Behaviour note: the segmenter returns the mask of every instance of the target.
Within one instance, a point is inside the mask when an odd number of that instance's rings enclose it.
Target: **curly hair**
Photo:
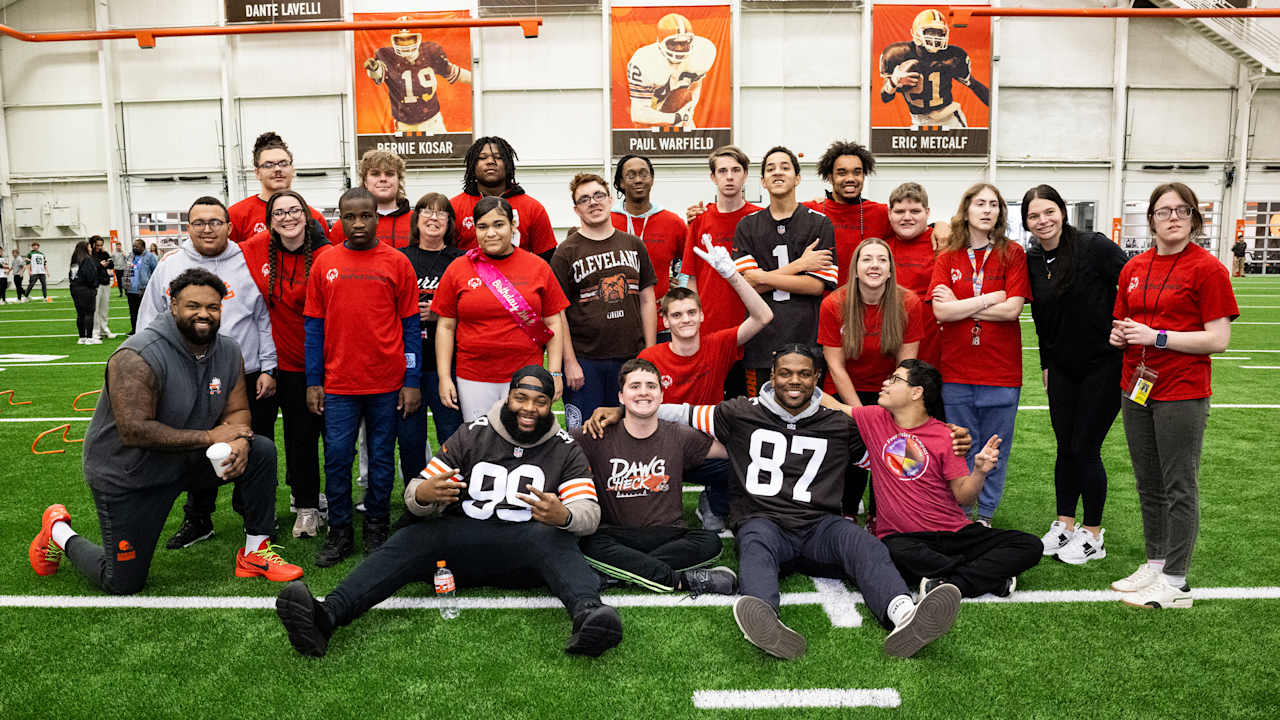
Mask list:
[[[832,143],[823,154],[817,164],[818,173],[821,178],[829,180],[834,170],[834,164],[839,157],[849,155],[858,157],[861,162],[864,174],[869,175],[873,174],[875,169],[875,159],[867,147],[855,142],[839,140]]]

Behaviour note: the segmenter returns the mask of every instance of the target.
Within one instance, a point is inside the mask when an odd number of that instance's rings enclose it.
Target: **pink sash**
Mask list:
[[[490,291],[502,307],[508,311],[517,325],[530,341],[540,348],[545,346],[553,336],[552,332],[506,276],[476,247],[467,251],[466,255],[476,269],[481,281]]]

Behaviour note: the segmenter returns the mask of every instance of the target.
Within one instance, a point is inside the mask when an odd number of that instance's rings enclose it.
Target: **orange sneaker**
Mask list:
[[[38,576],[47,576],[57,572],[63,555],[63,550],[52,541],[51,532],[52,526],[56,521],[70,522],[70,515],[64,506],[60,504],[52,504],[43,513],[41,530],[32,541],[29,547],[29,559],[32,567]]]
[[[280,546],[271,545],[268,540],[264,540],[259,549],[245,554],[242,549],[238,551],[235,566],[235,576],[244,578],[261,576],[273,581],[282,582],[295,580],[303,575],[303,569],[299,566],[287,563],[276,551]]]

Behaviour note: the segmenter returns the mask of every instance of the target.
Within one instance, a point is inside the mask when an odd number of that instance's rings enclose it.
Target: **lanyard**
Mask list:
[[[967,249],[968,257],[972,270],[972,276],[973,296],[977,297],[982,294],[982,290],[984,278],[984,270],[985,264],[992,254],[992,248],[989,243],[980,265],[977,261],[975,251],[972,247]]]
[[[1154,322],[1160,298],[1163,291],[1177,263],[1184,252],[1180,251],[1172,262],[1160,289],[1158,291],[1154,303],[1148,308],[1147,317],[1147,325],[1149,326]],[[1147,272],[1143,287],[1143,302],[1145,306],[1149,287],[1150,274],[1155,260],[1158,256],[1153,248],[1153,254],[1151,262],[1148,266]]]
[[[624,210],[623,214],[627,217],[628,227],[627,231],[631,234],[635,235],[635,221],[642,218],[632,216]],[[644,234],[647,229],[647,221],[651,216],[643,218],[645,223],[641,226],[639,237],[643,244],[644,238]]]

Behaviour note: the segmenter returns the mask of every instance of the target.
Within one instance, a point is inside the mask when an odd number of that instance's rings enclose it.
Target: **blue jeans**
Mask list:
[[[365,497],[366,519],[388,521],[390,512],[390,496],[394,481],[394,456],[396,436],[398,391],[367,395],[325,395],[324,438],[325,493],[329,507],[329,524],[334,527],[351,526],[353,509],[351,478],[356,439],[361,422],[365,422],[369,449],[368,491]]]
[[[422,376],[422,400],[423,406],[429,408],[434,420],[434,425],[436,432],[437,445],[443,445],[458,429],[462,423],[462,415],[461,410],[447,407],[441,401],[438,384],[439,374],[434,371],[423,371]]]
[[[565,426],[567,430],[577,429],[599,407],[618,407],[618,374],[625,359],[591,359],[579,357],[578,361],[584,375],[584,381],[581,389],[575,390],[565,387],[564,392]]]
[[[943,383],[942,394],[948,422],[968,428],[972,435],[972,446],[967,458],[968,470],[973,471],[975,457],[992,435],[998,434],[1002,438],[997,465],[986,477],[978,499],[978,513],[980,517],[993,518],[1003,492],[1009,455],[1012,447],[1017,409],[1020,396],[1020,387],[1005,387],[951,383]]]

